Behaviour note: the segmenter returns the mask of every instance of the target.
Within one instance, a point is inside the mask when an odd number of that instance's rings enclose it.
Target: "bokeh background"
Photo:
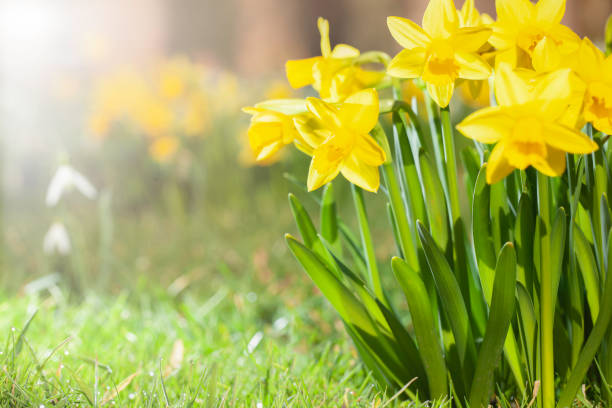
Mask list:
[[[61,285],[81,293],[86,287],[115,292],[138,285],[191,285],[210,287],[234,280],[255,284],[278,295],[288,286],[304,286],[306,281],[286,250],[282,234],[293,229],[285,194],[300,189],[283,174],[293,174],[303,184],[308,160],[298,153],[283,156],[265,166],[255,166],[246,146],[244,134],[249,118],[238,109],[267,97],[300,96],[285,85],[283,73],[285,59],[302,58],[320,53],[316,16],[330,19],[332,43],[347,42],[363,50],[379,49],[392,54],[398,50],[385,25],[386,15],[398,15],[418,19],[426,7],[427,0],[130,0],[56,0],[6,0],[0,3],[0,127],[1,137],[3,266],[0,277],[0,288],[9,294]],[[612,10],[610,0],[568,0],[565,22],[580,34],[601,41],[604,22]],[[47,188],[60,164],[68,164],[86,176],[99,192],[93,200],[72,192],[51,208],[44,203]],[[72,246],[69,254],[46,253],[41,242],[54,221],[64,224]],[[493,13],[493,0],[476,0],[479,10]],[[381,257],[392,250],[391,245],[380,245]]]

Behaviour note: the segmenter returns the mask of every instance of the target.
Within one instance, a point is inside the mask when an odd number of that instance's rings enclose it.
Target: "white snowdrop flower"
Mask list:
[[[43,249],[46,254],[52,254],[57,253],[63,255],[69,254],[71,250],[71,242],[67,231],[64,225],[60,222],[54,222],[45,235],[43,242]]]
[[[288,319],[284,317],[281,317],[274,321],[273,326],[276,331],[280,331],[284,329],[288,324],[289,323]]]
[[[64,164],[59,166],[52,179],[48,187],[45,202],[48,207],[52,207],[56,205],[64,194],[74,188],[86,197],[93,200],[97,194],[96,188],[79,172],[69,165]]]
[[[248,354],[251,354],[259,344],[263,338],[263,334],[261,331],[257,331],[250,340],[247,346],[247,350]]]

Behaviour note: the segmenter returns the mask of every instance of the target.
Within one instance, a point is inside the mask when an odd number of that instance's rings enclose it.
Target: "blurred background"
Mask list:
[[[392,54],[398,50],[384,23],[389,14],[418,18],[426,8],[427,0],[132,0],[47,1],[5,0],[0,3],[0,107],[3,237],[0,292],[19,293],[62,287],[79,293],[88,288],[115,292],[138,285],[210,287],[247,276],[275,294],[305,279],[285,248],[282,233],[294,230],[286,199],[287,192],[300,190],[282,174],[291,173],[304,185],[308,160],[302,155],[292,152],[256,168],[244,140],[249,118],[239,110],[264,98],[300,96],[285,85],[283,69],[285,60],[319,55],[316,16],[330,19],[332,44],[345,41],[362,50],[380,49]],[[580,34],[601,41],[604,22],[612,10],[610,0],[569,0],[565,22]],[[61,188],[61,198],[49,202],[48,191],[53,179],[56,188],[76,184],[72,189]],[[493,13],[494,1],[476,0],[479,10]],[[90,188],[79,193],[80,176]],[[392,250],[390,245],[379,248],[382,257]]]

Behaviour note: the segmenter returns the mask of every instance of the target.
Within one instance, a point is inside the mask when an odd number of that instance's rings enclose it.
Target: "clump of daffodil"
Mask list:
[[[535,4],[528,0],[496,0],[497,20],[492,26],[493,33],[489,41],[499,52],[497,57],[499,61],[507,62],[516,67],[530,67],[534,52],[543,39],[550,39],[549,45],[554,48],[553,54],[568,56],[577,50],[580,39],[571,29],[561,23],[565,10],[566,0],[540,0]]]
[[[549,176],[559,176],[565,171],[565,153],[587,154],[597,150],[597,145],[583,133],[561,122],[571,102],[572,92],[568,87],[571,72],[569,69],[559,70],[546,75],[528,79],[513,71],[509,64],[500,64],[496,70],[495,83],[495,94],[499,106],[485,108],[475,112],[462,121],[456,128],[464,135],[480,142],[495,145],[489,157],[487,168],[487,183],[494,183],[502,179],[515,169],[524,169],[531,165],[542,173]]]
[[[580,79],[584,81],[585,87],[583,110],[583,117],[586,122],[592,123],[593,127],[602,132],[608,134],[612,134],[612,55],[607,56],[586,37],[582,42],[573,67]]]
[[[298,148],[303,149],[304,143],[294,124],[294,118],[300,116],[306,116],[306,113],[293,114],[289,113],[283,108],[293,105],[304,105],[303,100],[280,99],[263,102],[252,107],[247,107],[243,108],[244,112],[252,115],[250,125],[247,133],[248,137],[249,143],[257,161],[266,161],[277,154],[282,147],[294,143]]]
[[[492,30],[486,26],[470,27],[460,27],[459,15],[452,0],[431,0],[422,19],[422,28],[410,20],[399,17],[388,17],[387,23],[392,36],[404,48],[390,63],[386,72],[392,76],[406,79],[421,78],[426,84],[428,92],[440,107],[447,107],[450,101],[457,79],[478,80],[487,79],[492,73],[491,67],[477,52],[486,44]]]
[[[379,172],[378,167],[386,161],[386,153],[369,134],[377,124],[379,112],[379,101],[377,92],[373,89],[366,89],[349,96],[342,104],[337,105],[328,103],[318,98],[307,98],[307,109],[312,114],[313,119],[301,117],[294,120],[297,128],[305,141],[311,148],[312,159],[309,170],[307,184],[308,190],[313,191],[330,182],[340,173],[352,183],[368,191],[376,192],[380,184]]]
[[[356,61],[360,54],[360,50],[345,44],[338,44],[332,50],[329,37],[329,24],[327,20],[319,17],[318,26],[321,37],[321,56],[304,59],[286,61],[286,72],[290,85],[294,88],[299,88],[310,85],[317,91],[322,99],[329,102],[340,102],[350,95],[360,90],[375,86],[382,81],[385,75],[381,72],[366,70],[360,67]]]

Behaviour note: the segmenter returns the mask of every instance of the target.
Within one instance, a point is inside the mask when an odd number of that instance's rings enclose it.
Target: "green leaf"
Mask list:
[[[537,364],[536,361],[537,337],[536,333],[537,319],[531,297],[527,289],[519,282],[517,285],[517,294],[520,317],[519,321],[520,325],[519,329],[522,335],[523,343],[523,349],[526,350],[526,354],[525,358],[527,366],[527,372],[530,373],[530,385],[533,386],[536,376],[535,368]]]
[[[409,130],[404,117],[398,112],[394,112],[392,116],[394,137],[396,142],[396,154],[403,170],[401,173],[406,199],[412,212],[412,222],[416,219],[425,219],[426,211],[420,182],[416,165],[408,135]]]
[[[321,257],[321,260],[326,263],[326,266],[335,273],[337,277],[342,277],[331,255],[324,246],[320,240],[313,223],[308,213],[296,196],[290,193],[289,198],[290,206],[299,231],[306,247],[312,250]]]
[[[339,245],[338,235],[338,225],[336,201],[334,192],[333,183],[329,183],[324,187],[321,209],[321,235],[330,243],[338,249],[341,249],[341,245]]]
[[[558,408],[568,408],[571,406],[575,396],[581,384],[583,384],[586,375],[596,354],[600,347],[609,328],[612,317],[612,262],[607,264],[607,275],[602,298],[601,311],[578,359],[577,363],[574,367],[565,387],[562,390],[559,400]],[[608,258],[612,257],[612,229],[608,234],[608,244],[607,248]]]
[[[446,314],[453,333],[460,361],[469,379],[470,378],[476,353],[475,346],[471,329],[471,325],[465,302],[458,283],[444,255],[422,223],[417,220],[417,227],[420,239],[423,246],[429,267],[434,279],[443,308]]]
[[[488,322],[484,339],[479,352],[470,393],[470,406],[475,408],[483,405],[487,406],[489,396],[493,387],[494,370],[499,365],[504,344],[515,309],[516,261],[514,246],[510,243],[506,243],[503,247],[499,256],[495,272],[495,278]]]
[[[599,313],[600,297],[600,284],[597,264],[591,246],[580,228],[574,226],[574,252],[578,261],[579,268],[581,272],[585,286],[587,300],[593,321],[595,321]]]
[[[515,238],[517,257],[518,279],[530,294],[532,293],[535,281],[534,274],[533,241],[535,234],[535,217],[533,211],[532,202],[530,197],[527,193],[523,193],[520,198],[518,208],[518,212],[515,227]]]
[[[422,183],[426,198],[428,222],[431,233],[437,245],[445,251],[449,240],[449,226],[447,206],[443,188],[434,165],[428,154],[423,149],[419,153],[419,157],[422,179]]]
[[[310,217],[302,204],[294,194],[290,193],[288,197],[291,209],[299,231],[305,246],[312,249],[314,242],[318,239],[316,229]]]
[[[446,365],[435,325],[435,321],[427,290],[419,274],[410,268],[402,259],[395,257],[392,261],[392,269],[404,292],[409,308],[421,356],[427,375],[431,398],[437,399],[446,396],[448,392]]]
[[[559,284],[564,263],[566,232],[566,221],[567,217],[564,209],[560,207],[557,212],[552,229],[551,246],[551,267],[553,278],[552,298],[553,312],[555,308]]]
[[[489,305],[492,294],[494,275],[494,270],[496,262],[491,230],[490,229],[491,221],[489,216],[490,200],[490,187],[486,182],[486,162],[481,168],[476,181],[472,209],[472,234],[475,252],[478,264],[480,280],[484,294],[485,299]]]

